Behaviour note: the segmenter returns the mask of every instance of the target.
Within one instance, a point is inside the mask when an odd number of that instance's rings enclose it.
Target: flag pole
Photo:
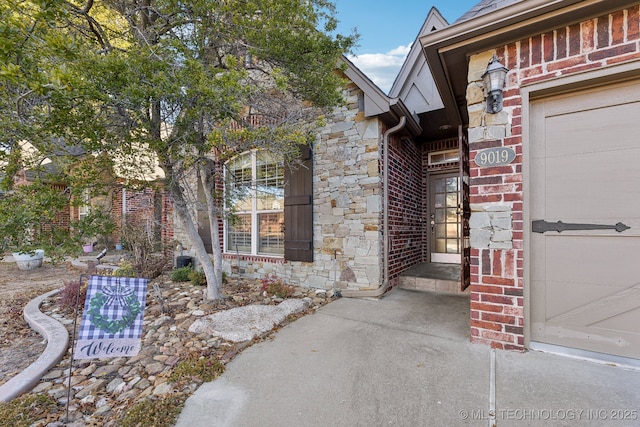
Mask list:
[[[71,380],[75,349],[76,333],[77,326],[78,308],[79,298],[82,285],[84,278],[88,282],[91,276],[90,274],[81,274],[79,280],[78,285],[78,289],[76,295],[76,299],[74,307],[74,315],[72,335],[70,360],[67,393],[66,410],[65,423],[69,423],[69,410],[71,395]]]

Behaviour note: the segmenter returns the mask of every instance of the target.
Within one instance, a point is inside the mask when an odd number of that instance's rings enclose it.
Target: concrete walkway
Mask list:
[[[188,400],[177,423],[177,427],[220,426],[453,426],[462,425],[485,426],[539,426],[543,425],[564,426],[636,426],[640,424],[640,371],[537,352],[519,353],[499,351],[469,343],[469,301],[467,296],[450,296],[404,290],[397,290],[379,300],[342,299],[325,306],[314,315],[304,317],[279,331],[273,340],[260,343],[245,350],[228,365],[225,373],[216,381],[202,385]]]

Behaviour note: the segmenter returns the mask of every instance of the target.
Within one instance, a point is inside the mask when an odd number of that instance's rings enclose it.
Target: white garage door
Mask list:
[[[530,210],[532,222],[530,265],[531,289],[531,340],[539,342],[640,359],[640,82],[635,81],[534,101],[531,106],[530,168],[531,172]]]

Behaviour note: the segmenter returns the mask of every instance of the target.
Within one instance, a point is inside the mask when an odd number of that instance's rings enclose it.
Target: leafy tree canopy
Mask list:
[[[352,49],[358,34],[336,35],[335,6],[328,0],[14,0],[0,2],[0,157],[3,191],[11,190],[14,175],[22,169],[37,170],[49,165],[65,178],[71,195],[87,188],[101,192],[107,165],[117,165],[121,174],[132,180],[153,176],[155,165],[164,170],[165,184],[174,197],[179,217],[188,222],[184,175],[213,151],[222,158],[252,147],[268,149],[290,159],[295,158],[299,143],[309,143],[320,109],[340,104],[343,81],[335,70],[340,56]],[[84,163],[83,171],[72,173],[78,158],[90,155],[102,160]]]

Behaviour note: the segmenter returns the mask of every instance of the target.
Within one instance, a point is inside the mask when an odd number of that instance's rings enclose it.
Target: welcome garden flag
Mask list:
[[[145,306],[146,302],[147,279],[104,276],[91,276],[89,282],[82,320],[74,355],[76,359],[116,357],[129,357],[137,355],[140,349]]]

